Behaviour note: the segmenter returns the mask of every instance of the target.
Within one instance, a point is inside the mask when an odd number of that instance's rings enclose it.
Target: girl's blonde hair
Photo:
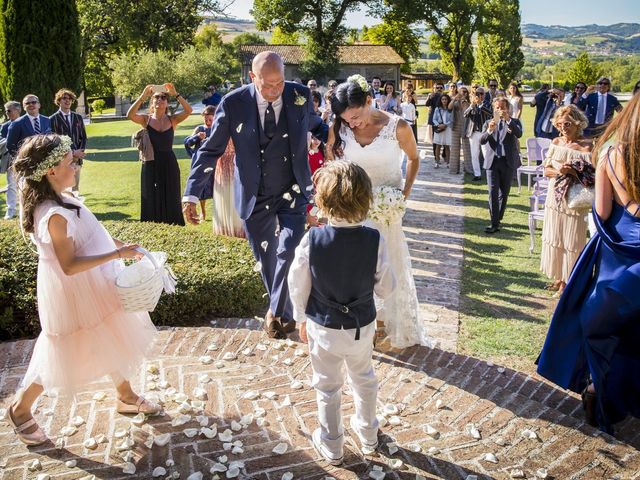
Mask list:
[[[354,223],[365,220],[370,209],[373,197],[371,180],[363,168],[354,163],[336,160],[329,162],[315,172],[313,179],[316,189],[315,202],[320,211],[322,216]]]
[[[613,140],[616,144],[618,155],[622,160],[624,171],[624,177],[622,181],[633,202],[640,203],[640,95],[635,94],[621,112],[610,121],[604,132],[598,139],[593,150],[592,163],[597,164],[600,152],[607,142]]]
[[[559,108],[555,111],[552,121],[553,125],[557,127],[560,118],[564,116],[568,116],[571,120],[572,123],[578,127],[578,135],[582,136],[584,130],[588,125],[588,120],[584,113],[574,104],[570,104]]]
[[[76,211],[79,217],[80,210],[78,206],[64,202],[61,196],[54,191],[46,175],[38,179],[30,178],[42,163],[47,160],[47,156],[61,143],[60,136],[55,134],[48,134],[44,135],[35,135],[26,139],[20,148],[12,167],[15,173],[19,187],[20,201],[22,211],[21,220],[24,231],[34,233],[34,214],[36,207],[46,200],[50,200],[65,208]]]

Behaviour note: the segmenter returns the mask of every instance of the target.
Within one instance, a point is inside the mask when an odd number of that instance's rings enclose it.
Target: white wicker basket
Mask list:
[[[116,276],[116,286],[118,294],[125,311],[134,312],[138,312],[145,311],[152,312],[155,308],[158,302],[164,286],[163,276],[165,275],[165,270],[164,265],[168,256],[163,252],[150,252],[142,248],[137,249],[144,254],[144,258],[140,261],[127,266]]]

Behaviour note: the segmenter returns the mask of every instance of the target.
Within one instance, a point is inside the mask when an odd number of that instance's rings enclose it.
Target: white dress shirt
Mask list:
[[[265,113],[268,107],[269,102],[261,95],[257,88],[255,90],[256,94],[256,98],[259,115],[262,128],[264,128]],[[275,113],[276,125],[277,125],[281,111],[282,111],[283,104],[282,95],[277,100],[272,103],[272,107]]]
[[[32,116],[29,114],[27,114],[32,125],[32,127],[35,131],[35,120],[37,119],[39,123],[39,127],[42,132],[42,123],[39,117],[40,117],[40,115],[36,116]]]
[[[312,281],[309,260],[309,233],[307,232],[296,249],[294,259],[290,267],[288,278],[289,293],[293,308],[293,317],[296,322],[305,323],[307,319],[305,312],[312,286]],[[385,242],[382,236],[380,236],[375,276],[374,293],[379,297],[384,299],[392,293],[396,285],[396,281],[389,260]],[[339,228],[360,227],[363,223],[350,223],[334,219],[328,223],[334,227]],[[314,327],[327,328],[315,324]]]
[[[605,118],[607,99],[607,93],[598,92],[598,102],[596,115],[595,122],[598,125],[605,123]]]

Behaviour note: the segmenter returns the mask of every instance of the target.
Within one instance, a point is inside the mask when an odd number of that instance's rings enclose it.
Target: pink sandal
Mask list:
[[[159,405],[154,403],[147,400],[142,396],[138,396],[138,398],[135,404],[129,404],[124,402],[120,400],[117,401],[117,412],[121,414],[137,414],[142,413],[148,415],[156,415],[160,413],[163,408]]]
[[[18,437],[24,444],[33,446],[42,444],[48,441],[49,439],[45,433],[37,423],[33,417],[31,419],[18,426],[12,416],[12,412],[13,404],[7,410],[6,418],[9,423]],[[37,427],[36,430],[30,433],[24,433],[24,431],[35,425]]]

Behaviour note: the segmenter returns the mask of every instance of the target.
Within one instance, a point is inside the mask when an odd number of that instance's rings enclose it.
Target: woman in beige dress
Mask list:
[[[584,138],[582,134],[588,123],[587,118],[574,104],[556,109],[552,124],[560,131],[561,136],[553,140],[544,161],[544,175],[550,179],[547,192],[542,239],[541,271],[554,281],[548,288],[562,293],[574,265],[586,242],[587,223],[585,211],[569,209],[565,195],[559,203],[555,194],[556,178],[561,175],[577,175],[571,163],[577,161],[591,162],[592,145],[590,140]]]

